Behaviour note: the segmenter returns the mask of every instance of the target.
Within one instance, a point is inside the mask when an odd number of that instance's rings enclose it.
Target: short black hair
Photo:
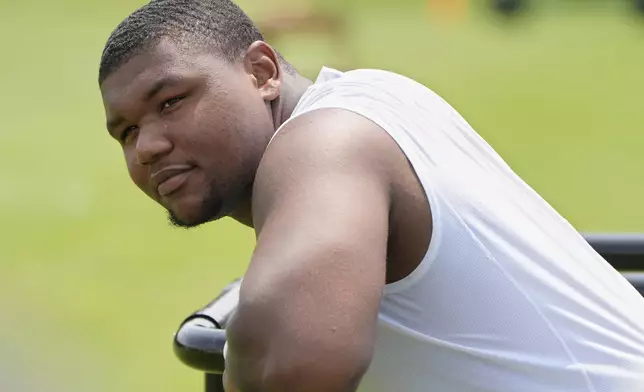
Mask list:
[[[235,62],[253,42],[264,39],[258,28],[246,14],[232,0],[153,0],[134,12],[118,25],[109,37],[102,54],[99,71],[99,85],[110,75],[137,54],[156,45],[163,38],[169,38],[179,43],[186,43],[193,46],[207,46],[216,49],[225,60]],[[279,60],[286,72],[296,73],[295,69],[278,54]]]

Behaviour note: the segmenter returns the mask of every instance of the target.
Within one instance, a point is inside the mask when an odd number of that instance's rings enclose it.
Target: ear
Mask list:
[[[282,72],[277,54],[270,45],[262,41],[257,41],[249,46],[244,58],[244,67],[253,80],[254,85],[259,91],[265,101],[271,101],[279,97],[280,93],[282,78]]]

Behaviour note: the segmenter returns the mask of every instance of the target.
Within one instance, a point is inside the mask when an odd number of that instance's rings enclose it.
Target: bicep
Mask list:
[[[364,178],[351,180],[338,173],[323,181],[312,178],[303,180],[298,187],[307,189],[279,199],[282,205],[269,213],[259,236],[254,256],[245,275],[243,298],[252,302],[269,300],[271,304],[279,304],[280,310],[273,313],[271,328],[282,332],[289,341],[298,335],[302,337],[300,349],[320,350],[329,345],[329,339],[345,342],[371,339],[380,301],[381,290],[385,282],[385,267],[387,232],[387,202],[377,185]],[[302,331],[307,331],[316,336],[306,335]],[[372,194],[368,201],[364,196]],[[337,348],[332,344],[329,349]]]
[[[304,323],[319,323],[318,317],[325,317],[328,324],[343,324],[352,323],[354,328],[361,322],[366,328],[376,315],[380,299],[380,291],[385,281],[385,268],[388,216],[388,196],[377,179],[356,173],[350,168],[327,168],[321,169],[322,173],[307,175],[294,174],[288,181],[298,182],[290,189],[281,181],[272,181],[268,188],[279,187],[284,189],[266,191],[281,193],[266,210],[253,259],[245,276],[249,292],[255,287],[260,288],[270,285],[278,285],[291,309],[290,316],[299,319],[291,324],[302,328]],[[296,320],[282,320],[288,323]]]

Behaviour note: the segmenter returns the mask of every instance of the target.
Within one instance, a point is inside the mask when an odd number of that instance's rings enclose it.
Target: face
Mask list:
[[[171,222],[182,227],[192,227],[231,214],[243,204],[247,203],[257,167],[268,142],[275,129],[269,103],[279,96],[280,81],[276,55],[265,43],[254,43],[243,60],[236,65],[221,59],[216,54],[184,48],[169,41],[163,41],[154,48],[133,58],[110,75],[101,86],[109,133],[121,145],[131,179],[141,190],[168,210]]]

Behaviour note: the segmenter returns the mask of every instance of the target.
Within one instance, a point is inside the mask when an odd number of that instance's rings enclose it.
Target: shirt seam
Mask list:
[[[525,298],[542,320],[555,338],[559,343],[571,362],[571,365],[575,366],[580,370],[582,377],[586,384],[590,392],[597,392],[595,387],[582,363],[578,361],[577,357],[573,354],[571,349],[546,315],[542,311],[530,295],[523,290],[511,274],[499,263],[497,259],[478,238],[472,231],[468,225],[464,222],[459,214],[455,214],[456,217],[467,232],[472,240],[476,243],[478,247],[484,251],[487,260],[495,264],[503,274],[521,295]]]

